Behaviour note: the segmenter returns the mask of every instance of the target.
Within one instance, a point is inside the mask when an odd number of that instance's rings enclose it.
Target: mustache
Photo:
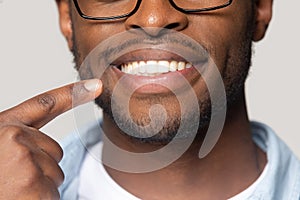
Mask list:
[[[173,30],[168,29],[154,28],[145,28],[150,30],[138,29],[127,31],[121,33],[115,34],[103,41],[98,44],[89,54],[85,59],[79,68],[87,75],[89,71],[96,70],[98,75],[102,74],[107,67],[111,67],[113,62],[117,59],[126,54],[135,51],[143,49],[157,50],[169,52],[175,54],[179,56],[185,60],[195,65],[202,63],[209,58],[209,52],[206,47],[202,44],[183,34]],[[147,31],[160,31],[161,34],[155,37],[147,34]],[[92,78],[91,74],[90,72],[88,78]]]
[[[154,38],[150,36],[145,35],[145,37],[140,37],[127,40],[117,46],[117,48],[113,47],[109,47],[105,50],[101,56],[108,57],[115,54],[119,54],[120,52],[125,50],[133,46],[139,45],[141,47],[146,47],[159,48],[162,44],[168,47],[171,47],[177,45],[182,46],[186,48],[189,48],[195,52],[201,52],[203,53],[205,49],[201,44],[202,48],[196,46],[195,43],[189,40],[183,39],[185,38],[180,38],[168,35],[165,35],[158,38]]]

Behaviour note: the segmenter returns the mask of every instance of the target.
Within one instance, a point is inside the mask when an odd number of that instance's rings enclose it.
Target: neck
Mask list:
[[[266,158],[263,152],[253,143],[250,126],[245,105],[245,99],[243,94],[242,96],[228,111],[223,131],[217,143],[211,152],[205,158],[199,159],[198,154],[203,138],[201,132],[205,132],[205,130],[200,130],[197,137],[187,151],[176,161],[164,168],[156,171],[145,173],[127,173],[116,170],[106,166],[107,171],[115,181],[129,192],[142,199],[222,199],[229,198],[241,192],[254,182],[258,177],[262,171],[266,163]],[[115,144],[121,148],[134,152],[146,152],[153,151],[159,147],[151,144],[138,144],[122,134],[115,124],[106,116],[104,116],[103,125],[103,132],[109,133],[108,138]],[[105,140],[104,145],[103,154],[105,154]]]

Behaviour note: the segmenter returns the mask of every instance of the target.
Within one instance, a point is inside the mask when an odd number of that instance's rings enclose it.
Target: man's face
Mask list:
[[[196,14],[185,14],[173,8],[169,1],[155,0],[156,1],[143,0],[137,12],[131,16],[123,20],[105,22],[97,21],[91,21],[81,18],[76,11],[73,4],[71,4],[72,34],[72,40],[73,52],[75,56],[76,67],[80,70],[80,66],[86,56],[100,43],[115,34],[139,28],[141,29],[141,33],[154,40],[164,34],[157,29],[146,29],[151,27],[158,28],[163,28],[175,30],[191,38],[200,44],[207,50],[217,66],[223,78],[229,106],[233,103],[236,98],[243,94],[243,86],[248,70],[250,64],[251,50],[251,42],[254,25],[254,10],[252,1],[234,1],[229,7],[211,12]],[[161,86],[154,84],[158,77],[151,77],[155,81],[149,86],[138,89],[130,98],[130,115],[134,122],[140,125],[144,126],[150,123],[149,112],[150,107],[155,104],[161,104],[166,110],[168,115],[166,123],[158,135],[145,140],[151,142],[168,142],[175,135],[180,123],[181,116],[187,119],[193,118],[196,113],[181,113],[180,106],[176,97],[171,91]],[[178,62],[183,61],[183,58],[169,52],[160,50],[147,48],[134,51],[124,55],[118,61],[118,65],[126,64],[135,62],[160,61]],[[200,128],[204,128],[209,120],[210,110],[209,95],[205,84],[200,74],[195,70],[190,73],[184,75],[197,97],[200,105],[201,117]],[[111,67],[107,69],[101,78],[104,85],[104,92],[95,102],[102,107],[105,113],[113,119],[111,108],[111,96],[116,85],[120,78],[120,73]],[[130,120],[126,118],[125,109],[120,108],[118,112],[115,116],[125,124],[130,127]],[[133,76],[132,83],[128,82],[128,84],[132,84],[138,80],[137,76]],[[177,82],[170,77],[169,81],[180,86]],[[117,94],[120,97],[128,95],[125,90],[122,94]],[[185,103],[189,105],[188,99]],[[182,95],[185,94],[183,89]]]

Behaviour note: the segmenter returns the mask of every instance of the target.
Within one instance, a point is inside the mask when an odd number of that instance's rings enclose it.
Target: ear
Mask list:
[[[73,48],[72,35],[72,22],[70,17],[69,2],[71,1],[65,0],[56,0],[57,6],[58,6],[59,16],[60,28],[62,33],[66,39],[70,50]]]
[[[255,25],[255,29],[253,35],[253,41],[257,41],[261,40],[264,36],[267,30],[267,29],[272,17],[272,10],[273,0],[255,0],[255,10],[256,14],[255,21],[256,19]]]

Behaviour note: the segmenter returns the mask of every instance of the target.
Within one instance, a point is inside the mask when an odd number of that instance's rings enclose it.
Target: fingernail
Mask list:
[[[84,87],[90,92],[94,92],[98,90],[100,88],[102,84],[100,80],[98,79],[89,79],[91,80],[86,80],[84,84]]]

